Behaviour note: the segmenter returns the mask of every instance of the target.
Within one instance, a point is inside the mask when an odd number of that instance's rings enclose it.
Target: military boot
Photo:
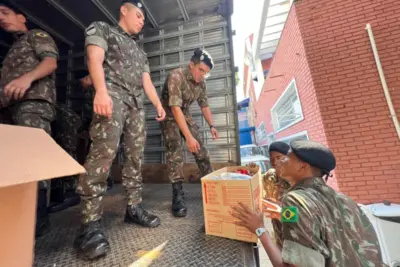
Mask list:
[[[82,225],[79,233],[74,242],[74,247],[77,251],[79,257],[88,260],[93,260],[101,257],[106,255],[106,254],[110,248],[109,243],[104,234],[101,228],[101,221],[95,221],[91,222]]]
[[[185,217],[187,214],[187,208],[185,202],[183,187],[183,186],[182,182],[177,182],[172,184],[173,192],[172,208],[172,212],[175,217]]]
[[[127,223],[133,223],[141,225],[145,227],[154,228],[160,225],[160,219],[155,215],[149,213],[143,208],[142,204],[138,204],[136,205],[128,205],[127,207],[124,221]]]

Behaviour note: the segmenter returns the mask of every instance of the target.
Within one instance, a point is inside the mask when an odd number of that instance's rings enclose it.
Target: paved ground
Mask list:
[[[272,264],[261,243],[259,243],[259,253],[260,263],[260,267],[272,267]],[[271,235],[273,234],[273,230],[271,222],[269,219],[266,219],[265,222],[266,228],[271,234]]]

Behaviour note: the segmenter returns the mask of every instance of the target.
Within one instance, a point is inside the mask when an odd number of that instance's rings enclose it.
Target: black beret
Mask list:
[[[196,59],[199,60],[205,64],[211,69],[213,69],[214,65],[213,59],[212,58],[210,54],[206,51],[202,49],[197,49],[194,51],[194,55],[192,56],[192,60]]]
[[[138,8],[142,10],[143,14],[145,14],[144,6],[142,2],[141,4],[141,1],[137,0],[122,0],[121,2],[121,6],[127,3],[133,4],[134,5]]]
[[[305,140],[300,140],[296,141],[291,141],[290,146],[292,151],[298,158],[307,163],[321,170],[326,174],[329,174],[336,166],[336,160],[333,152],[323,145],[319,143],[313,141]]]
[[[4,6],[12,10],[17,14],[25,15],[23,14],[24,13],[20,11],[22,10],[20,10],[13,5],[12,5],[7,2],[0,1],[0,6]]]
[[[271,143],[269,147],[269,152],[278,152],[282,154],[287,155],[290,149],[290,147],[287,143],[279,141],[277,141],[272,143]]]

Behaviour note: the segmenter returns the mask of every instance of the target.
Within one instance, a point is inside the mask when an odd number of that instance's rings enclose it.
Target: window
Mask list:
[[[294,79],[293,79],[280,97],[272,108],[271,112],[273,124],[275,131],[276,132],[282,131],[303,120],[304,119],[300,100],[298,93],[297,87]]]
[[[286,137],[284,137],[278,140],[279,141],[286,142],[284,143],[290,144],[290,142],[300,140],[309,140],[308,133],[307,131],[303,131]]]
[[[267,135],[266,130],[264,124],[264,122],[260,122],[262,123],[256,128],[256,137],[257,143],[258,143],[267,139]]]

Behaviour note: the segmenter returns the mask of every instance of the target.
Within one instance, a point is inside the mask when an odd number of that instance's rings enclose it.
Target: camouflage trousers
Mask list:
[[[128,106],[119,99],[113,98],[113,111],[111,119],[95,114],[94,113],[90,131],[90,135],[92,142],[85,164],[86,173],[80,176],[77,191],[81,195],[82,205],[82,222],[86,223],[99,220],[102,216],[103,208],[102,204],[104,195],[107,189],[107,179],[113,160],[116,155],[120,142],[121,135],[122,137],[121,143],[123,150],[124,161],[122,172],[122,181],[127,193],[128,201],[128,205],[133,205],[141,202],[142,189],[143,185],[141,172],[142,156],[144,149],[146,135],[144,110]]]
[[[161,123],[162,133],[165,145],[166,151],[167,164],[168,172],[168,177],[172,183],[178,182],[184,180],[183,167],[184,160],[182,140],[183,136],[176,122],[174,121],[165,121]],[[210,160],[209,152],[205,147],[200,135],[199,129],[197,125],[193,123],[194,124],[188,124],[189,129],[194,138],[199,142],[200,146],[200,151],[197,153],[192,153],[200,170],[201,175],[204,176],[214,171],[213,170]]]
[[[53,105],[46,101],[38,100],[26,100],[14,104],[6,108],[0,109],[0,123],[9,124],[28,127],[39,128],[45,130],[51,136],[51,123],[55,118],[56,115],[55,108]],[[39,189],[44,189],[48,188],[49,184],[42,180],[39,184]]]

